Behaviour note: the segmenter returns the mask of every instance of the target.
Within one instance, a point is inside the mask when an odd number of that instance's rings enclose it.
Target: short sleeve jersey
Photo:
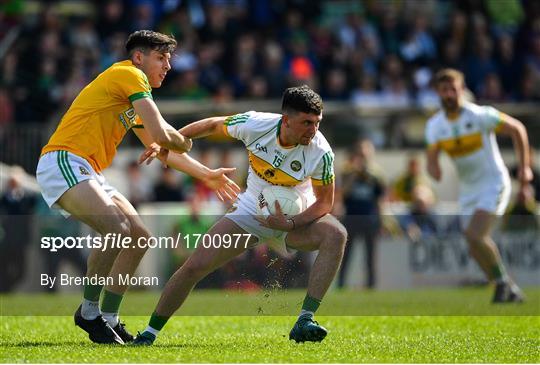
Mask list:
[[[226,134],[243,142],[248,151],[250,165],[247,183],[247,191],[255,195],[259,194],[267,185],[278,185],[292,187],[307,198],[312,197],[312,185],[326,185],[334,183],[334,154],[329,144],[319,130],[308,145],[299,145],[288,147],[280,146],[279,135],[283,116],[279,114],[250,111],[246,113],[234,115],[227,118],[223,126]]]
[[[470,103],[464,103],[458,117],[454,120],[449,120],[445,112],[441,110],[428,121],[426,128],[426,141],[429,148],[437,147],[446,152],[454,161],[460,180],[462,193],[475,192],[480,190],[488,184],[506,184],[508,180],[508,173],[499,151],[495,136],[495,131],[501,120],[500,112],[490,106],[480,106]]]
[[[98,76],[80,92],[64,116],[47,144],[42,150],[42,154],[57,150],[66,150],[86,159],[98,173],[110,165],[116,153],[116,149],[127,132],[132,128],[142,127],[142,121],[135,113],[131,103],[141,98],[152,98],[150,86],[145,74],[133,65],[130,59],[114,64]]]

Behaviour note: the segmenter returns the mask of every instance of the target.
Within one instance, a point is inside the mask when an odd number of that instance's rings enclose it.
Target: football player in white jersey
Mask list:
[[[496,287],[493,302],[498,303],[523,301],[523,294],[516,284],[510,279],[501,260],[497,247],[490,235],[497,216],[504,213],[510,196],[510,177],[502,159],[496,142],[495,133],[512,136],[519,164],[518,178],[522,189],[533,178],[529,162],[529,147],[526,129],[521,122],[489,106],[480,106],[463,100],[463,94],[465,89],[463,73],[452,69],[444,69],[435,74],[435,87],[441,101],[442,109],[429,120],[426,127],[427,153],[427,168],[430,175],[437,181],[441,180],[442,174],[438,158],[440,152],[444,151],[450,156],[455,164],[460,182],[460,193],[459,200],[464,234],[469,246],[469,251],[489,280],[495,281]]]
[[[196,283],[208,274],[256,244],[271,241],[284,244],[293,249],[312,251],[319,250],[310,274],[307,292],[300,315],[288,337],[296,342],[313,341],[322,341],[328,331],[313,320],[314,314],[335,276],[341,262],[347,238],[347,232],[341,223],[330,214],[334,199],[334,185],[333,152],[323,135],[318,131],[322,116],[323,105],[320,96],[307,86],[288,88],[283,95],[282,114],[250,112],[227,117],[212,117],[192,123],[180,130],[183,135],[192,138],[199,138],[210,135],[227,135],[243,141],[249,153],[250,167],[246,191],[239,196],[232,209],[206,233],[211,236],[223,236],[238,234],[251,234],[248,246],[207,248],[200,245],[168,282],[147,327],[133,342],[137,345],[151,345],[167,321],[182,304]],[[284,185],[295,189],[305,197],[310,207],[294,217],[285,216],[276,204],[276,214],[264,219],[256,216],[257,195],[268,185]],[[155,156],[155,151],[148,150],[143,158]]]

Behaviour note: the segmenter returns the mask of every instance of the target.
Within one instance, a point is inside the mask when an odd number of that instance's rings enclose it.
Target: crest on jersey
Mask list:
[[[90,174],[88,170],[81,166],[79,166],[80,173],[81,175],[85,175],[89,176]]]
[[[297,160],[295,160],[291,162],[290,167],[293,171],[297,172],[301,170],[302,166],[300,162]]]

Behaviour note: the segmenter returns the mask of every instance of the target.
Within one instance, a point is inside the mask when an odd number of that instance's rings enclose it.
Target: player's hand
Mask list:
[[[207,177],[203,180],[204,184],[215,192],[219,200],[223,202],[228,201],[234,201],[237,197],[241,190],[239,186],[226,175],[226,174],[234,172],[237,168],[221,168],[217,169],[210,170],[210,171]]]
[[[156,143],[152,143],[151,145],[147,147],[145,151],[141,154],[138,160],[139,165],[145,162],[147,166],[156,158],[160,159],[163,163],[165,167],[168,156],[169,150],[164,148],[160,146]]]
[[[280,206],[279,202],[275,200],[275,214],[271,214],[266,217],[262,216],[255,216],[255,219],[263,226],[271,229],[283,231],[288,232],[292,231],[294,227],[294,223],[288,218],[283,213]]]
[[[518,179],[522,187],[528,184],[533,178],[533,174],[532,169],[528,166],[524,167],[523,167],[518,170]]]

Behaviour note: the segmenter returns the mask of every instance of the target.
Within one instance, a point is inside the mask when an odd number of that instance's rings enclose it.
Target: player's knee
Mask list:
[[[135,223],[134,225],[132,222],[131,227],[131,236],[138,239],[142,237],[147,241],[151,236],[151,234],[149,230],[143,225]]]
[[[347,239],[347,229],[335,218],[330,221],[324,224],[321,230],[322,236],[326,242],[331,244],[335,246],[335,245],[339,245],[340,247],[344,247],[346,243]]]
[[[187,278],[191,279],[196,282],[200,280],[209,273],[209,268],[207,264],[203,262],[197,261],[192,262],[188,262],[182,267],[182,271],[183,271]]]
[[[117,232],[118,233],[122,234],[123,237],[130,237],[132,232],[132,226],[128,218],[124,216],[125,217],[120,217]]]
[[[126,216],[118,215],[115,216],[108,216],[105,221],[102,225],[101,232],[99,232],[103,235],[110,233],[121,234],[123,238],[131,236],[131,225],[129,220]]]
[[[464,232],[465,237],[470,246],[482,242],[483,238],[483,235],[477,231],[471,228],[467,228]]]

